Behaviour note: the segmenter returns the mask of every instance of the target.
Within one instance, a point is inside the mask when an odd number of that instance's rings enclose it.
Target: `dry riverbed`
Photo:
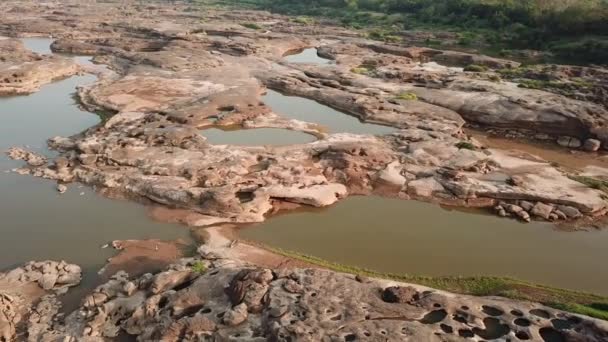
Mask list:
[[[21,146],[9,149],[8,156],[25,164],[13,171],[55,181],[61,193],[65,184],[80,182],[108,194],[159,204],[153,216],[198,227],[262,222],[272,213],[297,206],[327,207],[352,195],[375,195],[491,210],[500,216],[527,222],[537,220],[584,226],[597,225],[608,210],[602,165],[593,163],[593,172],[545,157],[531,157],[500,144],[470,137],[463,129],[465,124],[525,135],[577,150],[583,161],[608,145],[608,113],[603,104],[519,86],[513,81],[501,81],[496,71],[519,68],[516,62],[478,55],[380,43],[363,38],[362,34],[329,25],[321,30],[266,12],[205,10],[182,4],[164,5],[1,2],[0,36],[53,36],[52,50],[59,53],[95,56],[93,61],[107,65],[107,69],[81,65],[69,57],[31,53],[16,39],[0,39],[0,94],[31,94],[47,83],[82,72],[96,72],[98,81],[78,88],[78,101],[85,110],[106,113],[107,119],[75,135],[50,137],[49,146],[59,154],[44,155]],[[219,228],[196,228],[205,239],[195,258],[182,258],[183,247],[158,240],[114,242],[124,252],[111,259],[106,272],[128,269],[112,276],[64,317],[59,316],[56,292],[76,284],[81,271],[71,264],[50,262],[26,265],[0,276],[0,328],[0,336],[7,340],[27,337],[34,340],[102,340],[126,333],[144,340],[318,340],[325,336],[337,340],[396,340],[511,339],[552,341],[562,339],[606,340],[608,333],[606,322],[518,300],[459,295],[405,283],[416,279],[379,280],[380,274],[345,269],[372,277],[350,275],[309,258],[289,258],[225,236]],[[503,295],[526,286],[525,298],[550,303],[559,296],[566,308],[601,317],[607,304],[603,297],[485,279],[476,282],[498,284],[490,292],[455,286],[446,289],[474,294]],[[162,273],[143,273],[159,265],[168,265]],[[12,285],[39,288],[33,295]],[[589,78],[606,75],[589,67]],[[484,66],[476,72],[464,71],[471,64]],[[441,281],[427,285],[442,287]]]

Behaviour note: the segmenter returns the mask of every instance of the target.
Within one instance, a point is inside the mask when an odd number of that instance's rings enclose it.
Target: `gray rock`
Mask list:
[[[240,324],[246,320],[248,316],[247,305],[243,303],[241,303],[225,313],[223,320],[224,324],[231,326],[235,326]]]
[[[599,150],[601,146],[601,142],[599,140],[595,139],[589,139],[585,140],[583,147],[586,151],[594,152]]]
[[[56,283],[57,283],[58,277],[57,273],[46,273],[48,274],[43,274],[41,278],[38,281],[39,285],[45,290],[52,290]]]
[[[582,144],[580,140],[576,138],[567,136],[562,136],[558,138],[557,143],[561,146],[571,148],[580,148]]]
[[[559,205],[558,204],[557,208],[560,212],[564,213],[567,217],[571,219],[578,218],[582,216],[582,213],[576,208],[571,206]]]

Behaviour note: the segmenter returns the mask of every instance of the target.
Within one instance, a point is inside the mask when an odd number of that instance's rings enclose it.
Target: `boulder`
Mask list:
[[[247,306],[245,303],[242,303],[237,305],[233,308],[225,313],[223,320],[224,324],[230,326],[234,326],[238,325],[247,320],[248,315]]]
[[[601,141],[600,141],[596,139],[588,139],[584,141],[583,147],[585,150],[590,152],[594,152],[599,150],[601,146]]]
[[[552,205],[546,204],[541,202],[537,202],[531,210],[531,213],[536,216],[540,217],[546,220],[548,220],[551,218],[551,214],[554,208]]]
[[[558,138],[557,143],[561,146],[569,148],[580,148],[582,144],[580,140],[576,138],[567,136],[562,136]]]

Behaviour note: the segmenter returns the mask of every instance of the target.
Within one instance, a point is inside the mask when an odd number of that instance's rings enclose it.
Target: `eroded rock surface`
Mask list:
[[[5,95],[17,95],[28,94],[39,90],[41,86],[50,82],[77,74],[81,69],[73,59],[65,57],[51,55],[51,56],[37,54],[26,49],[22,43],[16,39],[0,39],[0,96]]]
[[[519,63],[485,56],[402,45],[385,44],[358,37],[357,33],[327,25],[320,32],[290,21],[288,17],[263,12],[210,10],[180,5],[124,5],[117,8],[104,4],[31,4],[25,18],[20,2],[2,2],[7,15],[0,19],[0,32],[10,35],[52,34],[57,39],[53,46],[54,51],[96,55],[95,62],[105,63],[115,72],[78,91],[83,107],[114,114],[108,121],[73,137],[54,137],[49,144],[63,153],[47,166],[20,149],[9,152],[14,158],[31,160],[29,167],[17,171],[64,182],[79,181],[112,192],[145,198],[164,205],[192,210],[202,216],[195,224],[262,221],[277,201],[324,207],[352,194],[378,194],[438,202],[444,204],[493,208],[499,214],[527,221],[531,219],[566,220],[601,217],[607,212],[603,192],[542,160],[532,161],[498,149],[488,149],[464,134],[461,127],[468,123],[511,130],[534,131],[569,147],[597,150],[608,141],[605,130],[608,113],[600,104],[501,81],[496,70],[517,70]],[[318,123],[292,119],[265,104],[261,95],[268,89],[308,98],[363,120],[394,127],[396,131],[382,136],[328,133]],[[208,127],[243,128],[284,128],[316,135],[320,140],[307,144],[278,147],[211,145],[199,131]],[[309,47],[317,47],[320,55],[334,61],[329,64],[287,63],[282,56]],[[558,209],[540,215],[521,205],[522,200],[537,205],[569,207],[570,216]],[[3,44],[18,47],[10,60],[48,59],[22,50],[15,41],[9,40]],[[256,21],[264,29],[254,30],[239,23]]]
[[[79,266],[65,262],[45,261],[36,262],[32,261],[21,267],[16,268],[5,273],[0,273],[0,340],[5,341],[27,340],[27,336],[37,335],[49,329],[54,317],[58,312],[60,305],[56,296],[66,292],[68,288],[79,284],[81,279],[81,270]]]
[[[30,328],[28,337],[33,340],[82,340],[99,341],[113,339],[122,334],[132,335],[139,341],[189,341],[212,340],[257,341],[317,341],[326,340],[349,341],[399,341],[512,340],[549,341],[548,336],[569,340],[602,341],[608,338],[608,326],[606,322],[579,315],[571,314],[536,304],[491,297],[486,298],[452,294],[414,285],[308,268],[264,268],[245,264],[237,258],[229,245],[213,245],[201,246],[202,259],[183,259],[162,272],[131,278],[122,270],[86,297],[79,308],[59,321],[49,318],[45,330]]]

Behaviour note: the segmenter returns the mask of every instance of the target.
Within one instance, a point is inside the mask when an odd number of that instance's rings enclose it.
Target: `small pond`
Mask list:
[[[208,142],[215,145],[233,145],[248,146],[269,145],[280,146],[294,144],[300,144],[307,143],[317,140],[314,135],[288,129],[274,128],[261,128],[230,130],[214,128],[202,129],[201,134],[206,137]]]
[[[366,134],[382,135],[394,132],[395,128],[387,126],[362,122],[358,118],[341,112],[312,100],[295,96],[287,96],[273,90],[268,90],[263,97],[263,101],[267,105],[276,113],[288,118],[317,124],[321,126],[329,133],[343,133]]]
[[[332,63],[333,61],[329,59],[323,58],[319,56],[316,48],[308,48],[294,54],[291,54],[284,57],[284,60],[290,63],[304,63],[319,64],[323,65]]]

